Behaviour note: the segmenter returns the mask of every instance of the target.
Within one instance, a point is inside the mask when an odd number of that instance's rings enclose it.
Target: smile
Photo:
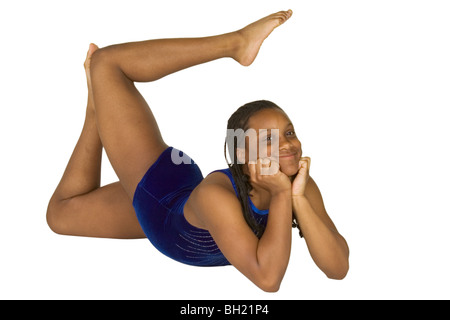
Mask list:
[[[288,159],[293,158],[297,155],[295,154],[290,154],[286,155],[280,155],[279,158],[282,159]]]

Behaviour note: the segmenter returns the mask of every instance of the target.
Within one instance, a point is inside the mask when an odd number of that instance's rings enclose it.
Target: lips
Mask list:
[[[297,158],[296,159],[297,154],[287,154],[283,155],[280,155],[279,157],[279,161],[282,162],[287,162],[291,163],[292,162],[296,162]]]
[[[294,157],[298,154],[296,153],[290,153],[286,154],[281,154],[280,153],[279,158],[289,158]]]

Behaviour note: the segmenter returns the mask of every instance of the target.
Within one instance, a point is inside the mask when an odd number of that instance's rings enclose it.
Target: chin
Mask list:
[[[291,177],[297,174],[298,172],[298,164],[281,164],[280,162],[280,171],[287,175],[289,177]]]

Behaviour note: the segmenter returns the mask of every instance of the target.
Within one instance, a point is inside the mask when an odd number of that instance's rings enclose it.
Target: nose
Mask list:
[[[297,139],[292,139],[282,136],[284,137],[280,137],[279,142],[279,153],[280,155],[285,154],[296,154],[301,157],[302,153],[302,147],[301,142]]]
[[[294,146],[291,141],[284,136],[280,136],[279,139],[279,149],[280,151],[284,150],[287,151],[291,150]]]

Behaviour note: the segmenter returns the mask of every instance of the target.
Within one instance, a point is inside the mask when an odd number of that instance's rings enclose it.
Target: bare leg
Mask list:
[[[62,178],[57,189],[56,196],[62,199],[68,199],[75,196],[85,194],[100,187],[102,151],[102,144],[99,136],[95,118],[95,110],[93,107],[93,99],[91,90],[88,90],[88,101],[86,111],[86,117],[82,132],[73,152]],[[89,84],[89,71],[87,63],[89,60],[89,51],[85,64],[86,73]]]
[[[189,67],[224,57],[230,57],[244,65],[248,65],[252,63],[256,56],[262,43],[274,29],[290,18],[292,11],[276,13],[262,19],[237,32],[206,38],[153,40],[111,46],[97,51],[93,54],[91,73],[98,128],[102,142],[111,163],[127,193],[132,198],[137,184],[150,166],[167,146],[163,141],[156,122],[146,102],[134,86],[134,82],[145,82],[154,81],[170,74]]]
[[[50,201],[47,214],[47,221],[52,230],[61,234],[84,236],[118,238],[140,238],[145,237],[137,220],[131,201],[120,183],[114,183],[100,188],[102,151],[102,145],[96,124],[92,93],[88,89],[88,102],[86,110],[86,117],[82,132],[70,159],[62,178]],[[90,77],[89,72],[90,55],[97,48],[92,44],[85,63],[86,74],[89,88]]]
[[[179,39],[153,40],[112,46],[95,51],[91,60],[88,53],[86,68],[89,92],[85,125],[65,172],[49,204],[47,215],[49,225],[56,233],[87,236],[121,238],[138,238],[144,236],[135,215],[131,202],[137,184],[148,169],[167,147],[163,140],[155,119],[149,107],[133,84],[138,81],[153,81],[172,73],[199,64],[225,57],[231,57],[243,65],[250,65],[254,60],[262,43],[275,28],[290,18],[292,11],[275,14],[262,19],[237,32],[214,37],[195,39]],[[99,188],[102,145],[104,147],[111,163],[119,178],[120,182]],[[91,46],[91,54],[95,48]]]

